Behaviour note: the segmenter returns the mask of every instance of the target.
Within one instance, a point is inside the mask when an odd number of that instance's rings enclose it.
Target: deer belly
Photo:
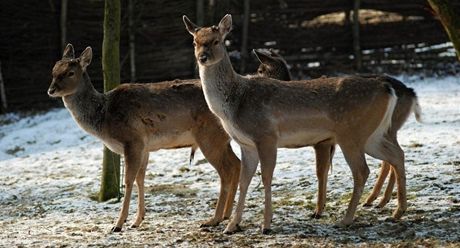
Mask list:
[[[103,144],[113,152],[122,155],[124,154],[124,150],[123,145],[122,143],[117,141],[114,139],[103,139]]]
[[[147,143],[148,151],[153,151],[161,149],[173,149],[177,148],[190,147],[196,143],[193,135],[191,131],[187,131],[183,132],[175,132],[164,134],[151,136]]]
[[[295,148],[309,146],[314,145],[320,142],[331,138],[333,133],[325,132],[322,130],[303,130],[296,132],[287,132],[281,133],[278,142],[278,147],[291,148]]]

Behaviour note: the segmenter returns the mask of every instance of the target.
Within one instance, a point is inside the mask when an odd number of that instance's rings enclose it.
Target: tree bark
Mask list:
[[[136,79],[136,72],[135,53],[135,36],[136,32],[134,24],[134,8],[135,4],[134,1],[136,0],[128,0],[128,22],[129,42],[129,46],[130,66],[130,81],[135,83]]]
[[[460,61],[460,17],[453,6],[453,1],[449,0],[428,0],[430,5],[439,18],[442,24],[455,48],[458,60]]]
[[[60,23],[61,39],[61,52],[64,51],[65,48],[67,44],[67,16],[68,4],[68,0],[62,0],[61,3]]]
[[[352,25],[353,43],[353,47],[355,63],[356,70],[360,71],[362,68],[362,60],[360,42],[360,29],[359,12],[361,0],[354,0],[353,3]]]
[[[104,32],[103,36],[102,57],[102,63],[104,83],[104,91],[106,92],[114,88],[120,84],[120,69],[119,52],[120,30],[120,0],[105,0],[104,20],[103,27]],[[105,201],[112,198],[119,197],[120,193],[120,156],[112,152],[106,147],[104,147],[103,158],[103,162],[101,186],[99,194],[99,201]]]
[[[248,31],[249,25],[250,5],[250,0],[244,0],[244,6],[243,25],[242,36],[241,55],[240,74],[241,74],[245,73],[246,69],[246,64],[248,56]]]

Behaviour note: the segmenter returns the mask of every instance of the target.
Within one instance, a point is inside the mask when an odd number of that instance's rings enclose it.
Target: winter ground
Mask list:
[[[0,247],[21,246],[55,247],[106,246],[131,247],[149,246],[200,247],[222,246],[233,247],[335,246],[419,246],[460,247],[460,79],[456,78],[414,80],[409,85],[417,90],[425,124],[416,123],[412,115],[400,132],[399,139],[406,153],[408,199],[409,209],[400,222],[392,222],[387,220],[396,206],[396,197],[383,209],[358,207],[355,224],[347,228],[335,228],[334,224],[343,217],[352,189],[351,173],[340,151],[335,154],[333,171],[329,175],[328,200],[324,217],[318,220],[308,218],[314,209],[317,189],[312,148],[292,149],[280,149],[273,184],[274,214],[272,235],[260,235],[263,206],[263,192],[259,176],[255,177],[251,185],[242,224],[243,232],[230,236],[221,234],[227,221],[214,228],[199,228],[200,222],[212,216],[219,185],[217,174],[207,162],[192,166],[187,165],[189,149],[165,150],[151,153],[146,180],[147,191],[146,198],[147,216],[140,228],[135,230],[124,228],[123,232],[112,234],[108,232],[118,215],[120,204],[113,201],[99,203],[90,199],[91,195],[98,191],[100,182],[102,151],[102,143],[79,129],[65,109],[56,109],[43,114],[24,116],[13,114],[0,116]],[[369,158],[368,162],[371,172],[362,201],[374,183],[379,169],[379,161]],[[133,220],[137,204],[134,199],[131,203],[129,222]],[[198,153],[196,160],[201,161],[204,157]],[[407,82],[411,78],[402,78]]]

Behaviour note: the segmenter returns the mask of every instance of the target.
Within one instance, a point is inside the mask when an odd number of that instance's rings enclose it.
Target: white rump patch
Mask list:
[[[390,142],[386,139],[385,135],[388,131],[391,126],[392,118],[393,113],[397,102],[397,97],[393,88],[391,87],[390,97],[388,102],[387,109],[381,122],[377,128],[368,139],[365,146],[365,152],[373,157],[378,159],[385,160],[385,152],[381,150],[386,148],[389,144],[390,148],[391,146]]]

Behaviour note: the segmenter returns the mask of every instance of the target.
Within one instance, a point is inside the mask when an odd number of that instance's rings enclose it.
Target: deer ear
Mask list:
[[[74,49],[72,45],[72,44],[68,43],[70,44],[67,44],[64,50],[62,57],[64,60],[64,58],[69,59],[74,59],[75,57]]]
[[[185,25],[187,30],[191,35],[195,35],[196,32],[199,28],[199,26],[198,26],[192,22],[190,20],[186,15],[183,15],[183,21]]]
[[[222,37],[222,39],[225,39],[226,35],[231,31],[232,27],[232,17],[230,14],[226,14],[221,20],[219,23],[218,28],[219,26],[219,31]]]
[[[271,58],[272,57],[274,57],[281,58],[281,57],[276,51],[271,48],[269,50]]]
[[[273,60],[270,56],[263,52],[259,51],[258,51],[254,49],[253,51],[257,58],[262,64],[266,64]]]
[[[91,47],[87,47],[81,54],[79,58],[79,62],[83,70],[86,70],[86,67],[91,63],[92,57],[92,51]]]

